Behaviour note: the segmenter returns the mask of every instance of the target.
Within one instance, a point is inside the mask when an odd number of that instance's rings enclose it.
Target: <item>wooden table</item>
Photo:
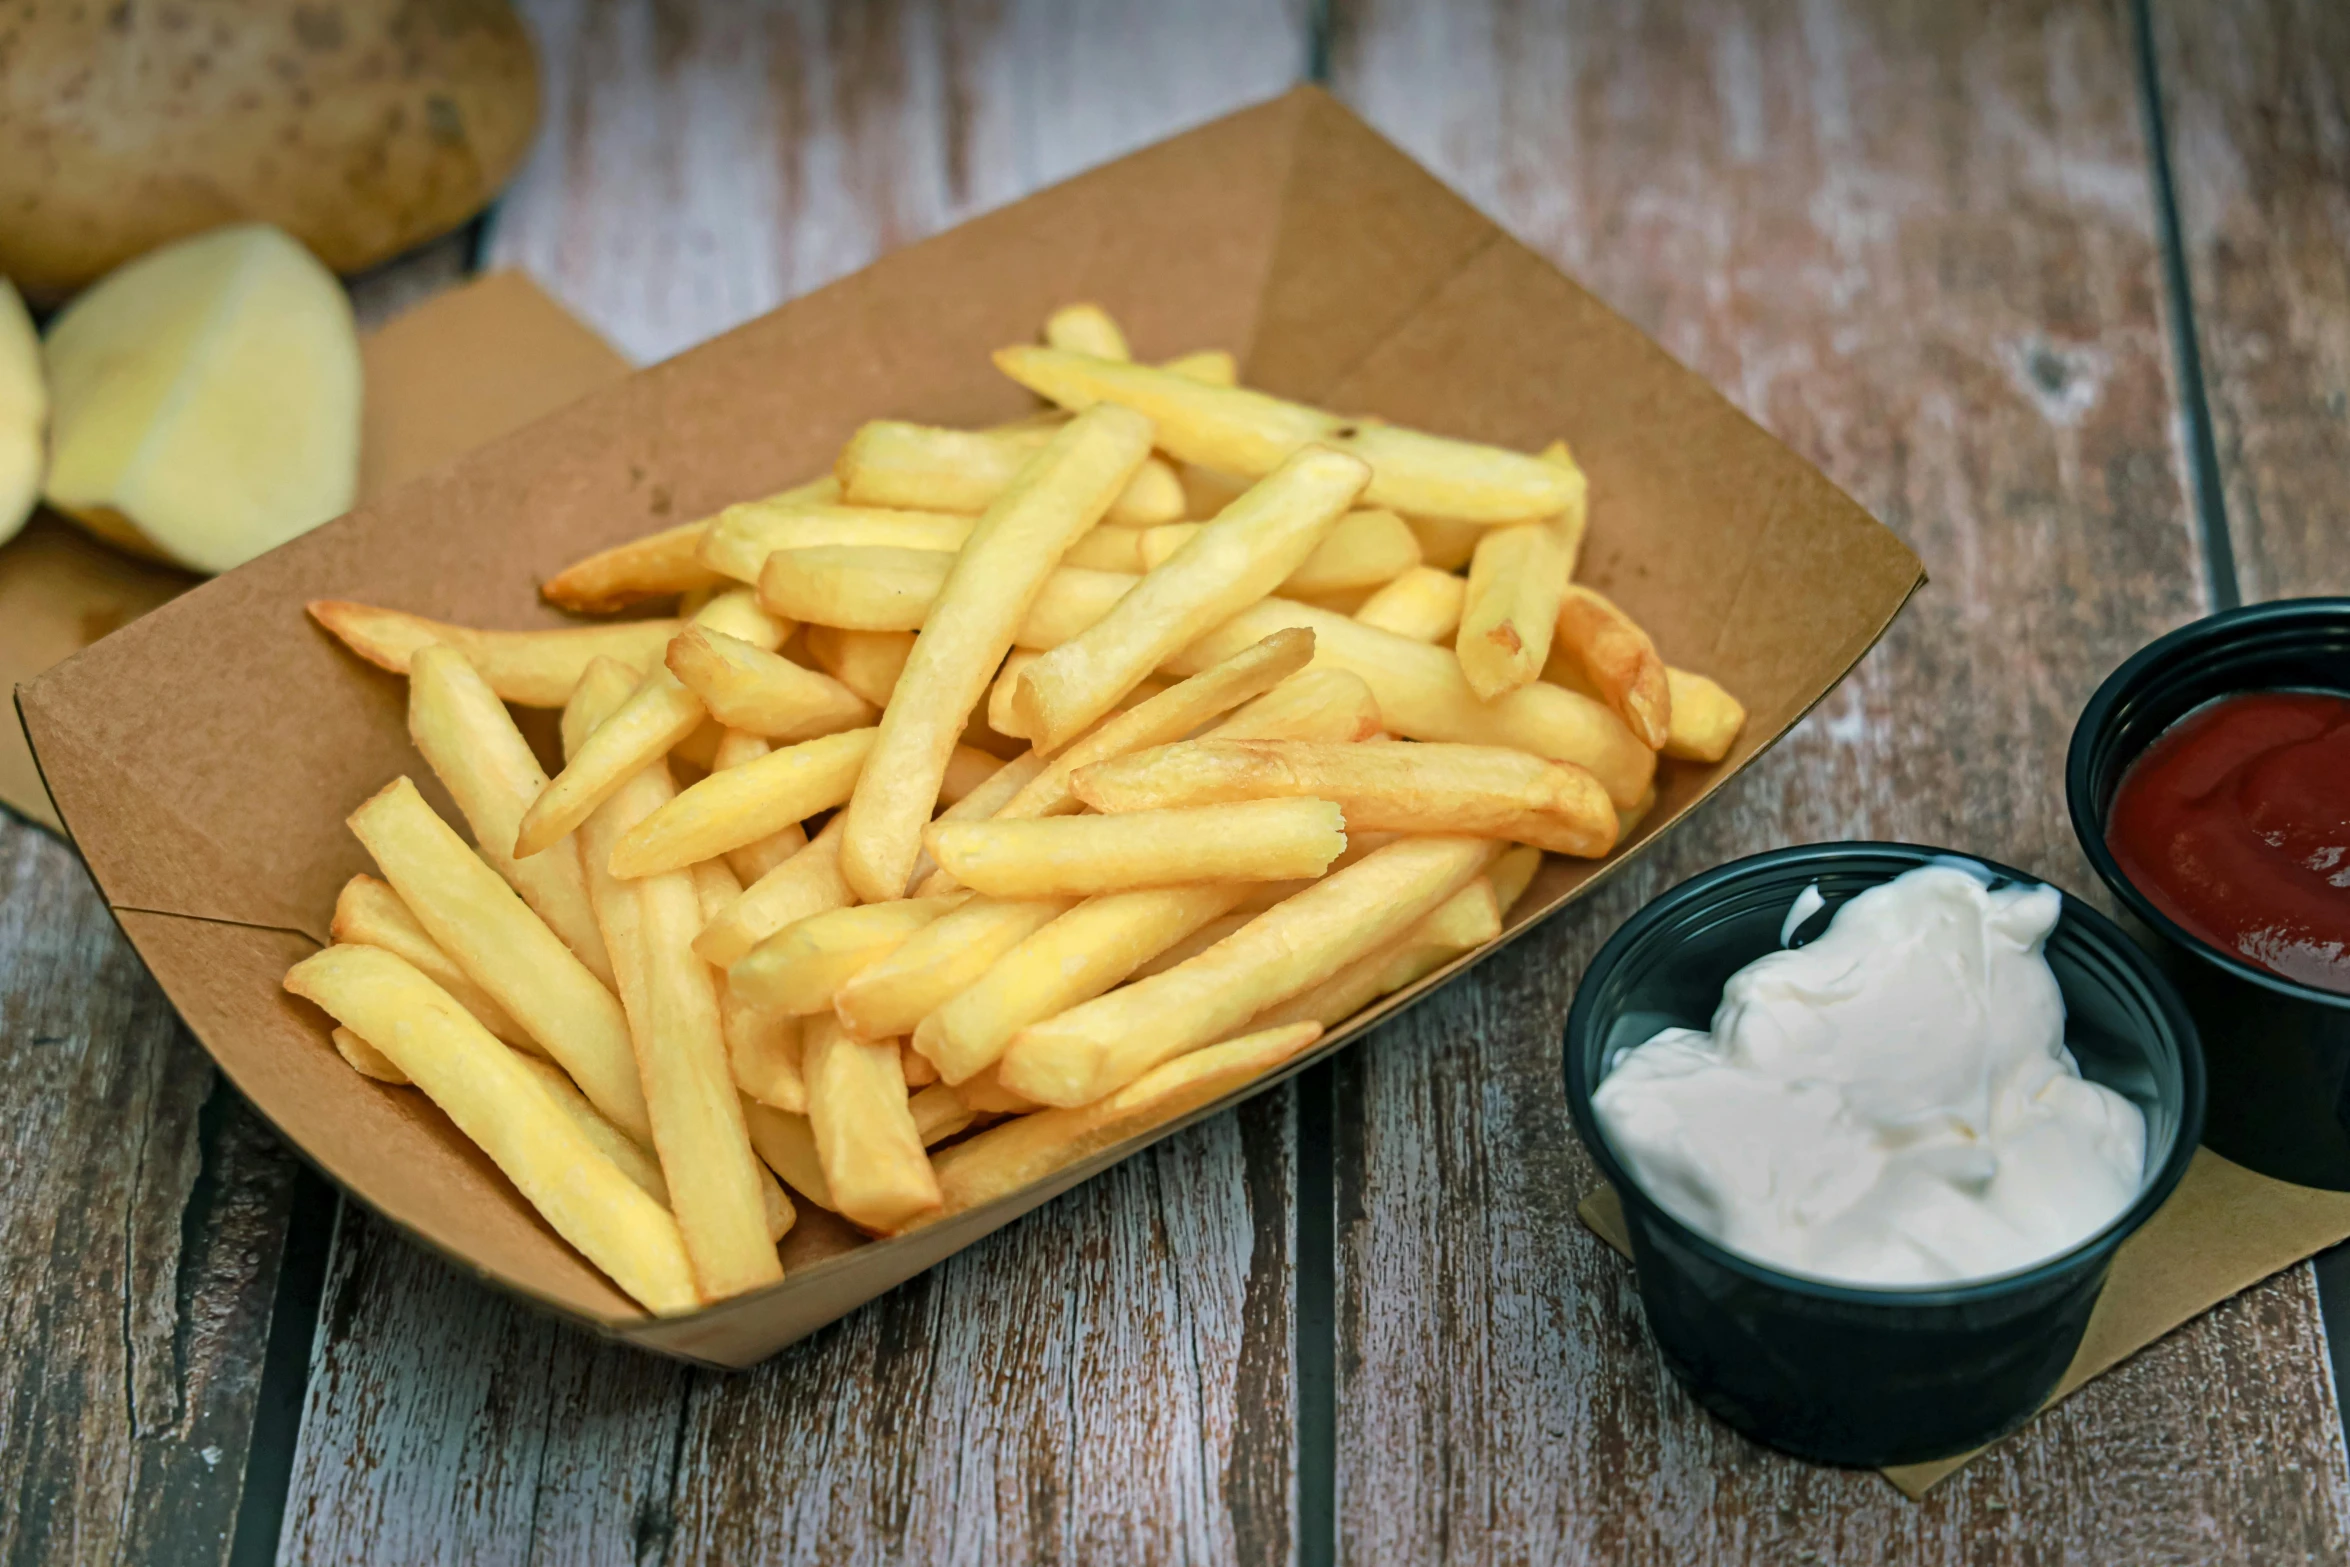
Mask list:
[[[1595,1175],[1567,1129],[1554,1051],[1575,978],[1601,938],[1646,897],[1707,864],[1771,844],[1861,834],[1978,850],[2092,890],[2064,817],[2058,766],[2073,716],[2100,676],[2151,635],[2235,600],[2350,590],[2350,15],[2329,0],[1943,5],[1835,0],[1383,0],[840,6],[544,1],[547,138],[491,220],[359,285],[373,316],[478,264],[526,266],[634,356],[661,357],[917,237],[1312,74],[1814,460],[1919,549],[1934,577],[1882,645],[1794,736],[1631,874],[1313,1077],[1165,1144],[751,1373],[725,1378],[598,1346],[451,1275],[304,1174],[214,1073],[120,939],[70,851],[37,829],[0,823],[0,1269],[0,1553],[8,1561],[1172,1560],[2276,1563],[2350,1558],[2350,1491],[2313,1270],[2296,1268],[2163,1341],[1915,1505],[1872,1474],[1811,1469],[1751,1446],[1699,1412],[1656,1362],[1626,1269],[1570,1217]]]

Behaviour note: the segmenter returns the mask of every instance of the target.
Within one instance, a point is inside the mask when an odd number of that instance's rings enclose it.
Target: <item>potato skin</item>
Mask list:
[[[539,114],[539,81],[529,36],[506,0],[240,0],[232,6],[193,0],[17,0],[0,11],[0,269],[34,297],[54,301],[135,256],[187,234],[246,219],[271,222],[291,232],[338,273],[360,270],[459,225],[488,202],[526,154]]]

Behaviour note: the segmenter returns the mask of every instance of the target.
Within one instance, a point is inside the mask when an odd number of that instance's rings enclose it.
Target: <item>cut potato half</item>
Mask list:
[[[240,224],[161,248],[111,273],[60,314],[48,332],[44,355],[54,404],[46,498],[94,532],[123,546],[203,572],[223,572],[344,512],[353,502],[358,472],[361,392],[360,352],[349,304],[332,275],[293,239],[273,227]]]
[[[39,499],[48,404],[37,335],[22,299],[7,278],[0,278],[0,543],[16,536]]]

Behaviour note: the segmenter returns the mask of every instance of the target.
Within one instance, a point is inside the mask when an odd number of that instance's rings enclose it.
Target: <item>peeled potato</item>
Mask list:
[[[22,528],[39,498],[48,399],[40,359],[39,342],[21,298],[6,278],[0,278],[0,543],[10,539]]]
[[[44,354],[53,401],[47,500],[110,541],[205,573],[227,570],[349,509],[358,473],[361,390],[360,351],[348,301],[328,271],[287,234],[264,225],[240,225],[184,240],[128,264],[82,295],[51,324]]]

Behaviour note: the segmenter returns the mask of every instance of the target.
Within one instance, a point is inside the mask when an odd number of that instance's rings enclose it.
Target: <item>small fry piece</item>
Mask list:
[[[607,987],[615,983],[612,966],[596,924],[576,843],[557,843],[525,860],[512,853],[521,820],[549,782],[534,753],[491,688],[457,650],[437,645],[417,650],[411,659],[408,722],[410,738],[453,797],[483,856]]]
[[[1743,705],[1725,689],[1708,677],[1668,666],[1669,727],[1662,751],[1667,757],[1711,763],[1721,761],[1733,745],[1747,718]]]
[[[748,1134],[759,1158],[796,1194],[826,1211],[837,1211],[824,1177],[812,1127],[804,1113],[786,1112],[746,1098],[741,1104]]]
[[[1321,444],[1354,454],[1373,468],[1365,503],[1411,514],[1442,516],[1489,524],[1522,521],[1558,514],[1570,501],[1570,479],[1560,469],[1531,456],[1383,424],[1350,419],[1246,389],[1211,386],[1156,368],[1099,359],[1054,348],[1021,346],[997,351],[994,363],[1013,379],[1071,411],[1084,411],[1108,401],[1145,414],[1157,428],[1156,445],[1180,460],[1254,478],[1269,474],[1307,445]]]
[[[612,851],[610,869],[615,876],[631,879],[685,867],[757,841],[848,800],[880,731],[868,728],[829,735],[780,749],[742,765],[713,773],[686,789],[623,836]]]
[[[487,992],[473,982],[437,945],[394,890],[384,882],[363,873],[353,876],[338,895],[330,928],[332,939],[339,943],[375,946],[402,958],[451,995],[494,1036],[517,1049],[535,1053],[542,1049]]]
[[[671,1204],[703,1299],[714,1300],[781,1279],[781,1269],[768,1228],[763,1182],[752,1151],[728,1059],[714,976],[690,945],[702,924],[701,901],[689,872],[675,872],[646,878],[637,889],[649,1026],[636,1035],[638,1064]]]
[[[1307,1023],[1264,1030],[1203,1049],[1160,1067],[1099,1102],[1081,1108],[1043,1110],[991,1128],[936,1155],[933,1162],[942,1200],[937,1216],[965,1212],[1030,1185],[1152,1127],[1165,1124],[1279,1068],[1308,1049],[1323,1032],[1317,1024]]]
[[[714,966],[728,969],[763,940],[801,920],[855,901],[839,869],[839,849],[843,825],[837,815],[801,852],[754,883],[727,910],[707,922],[695,944],[697,953]]]
[[[491,1037],[463,1008],[401,959],[375,948],[336,945],[297,963],[284,980],[286,990],[313,1002],[384,1054],[481,1147],[559,1234],[649,1310],[666,1313],[690,1309],[699,1302],[677,1223],[589,1140],[540,1087],[521,1057]]]
[[[664,660],[669,671],[723,725],[771,740],[797,741],[872,724],[877,710],[842,683],[739,638],[697,624],[671,641]]]
[[[1233,909],[1244,889],[1226,884],[1105,895],[1081,903],[1015,947],[973,984],[924,1020],[913,1035],[913,1046],[934,1061],[948,1084],[966,1085],[995,1064],[1021,1028],[1103,994],[1156,955]],[[981,1099],[965,1095],[976,1108],[990,1108]]]
[[[1455,645],[1465,678],[1481,700],[1489,701],[1536,680],[1548,657],[1570,571],[1570,556],[1559,533],[1549,520],[1493,529],[1476,545]]]
[[[833,1009],[847,1029],[863,1039],[909,1035],[925,1017],[973,983],[1007,952],[1074,905],[1070,899],[1012,901],[981,899],[967,901],[914,933],[904,943],[842,983],[833,996]]]
[[[1005,1086],[1047,1105],[1091,1104],[1158,1065],[1214,1040],[1390,941],[1483,871],[1494,855],[1486,840],[1432,836],[1400,839],[1294,896],[1190,961],[1024,1029],[1005,1051],[999,1073]]]
[[[331,1040],[339,1055],[360,1075],[391,1086],[411,1086],[411,1079],[396,1064],[347,1028],[338,1024],[331,1031]]]
[[[806,1058],[811,1124],[825,1180],[839,1212],[861,1227],[887,1234],[939,1206],[939,1189],[910,1106],[895,1041],[862,1042],[846,1034],[833,1018],[821,1017],[809,1024]]]
[[[1639,738],[1653,749],[1663,749],[1671,735],[1671,693],[1665,666],[1648,634],[1612,601],[1582,585],[1568,585],[1558,609],[1557,628],[1561,642],[1579,660],[1597,690]]]
[[[1314,447],[1301,452],[1186,541],[1083,633],[1028,666],[1020,676],[1014,710],[1039,748],[1053,751],[1108,712],[1124,694],[1178,650],[1275,588],[1329,532],[1369,477],[1363,462]]]
[[[960,548],[973,528],[974,518],[951,511],[756,501],[730,506],[711,521],[699,544],[700,558],[708,568],[735,582],[757,583],[767,557],[777,551],[843,546],[872,546],[951,552]]]
[[[1123,410],[1106,409],[1081,415],[1057,432],[988,509],[954,563],[882,719],[869,761],[847,806],[841,867],[851,887],[868,900],[898,897],[909,884],[957,735],[1010,647],[1026,610],[1071,542],[1094,524],[1150,451],[1150,422]]]
[[[649,1144],[651,1133],[626,1017],[619,1002],[567,947],[426,803],[411,781],[402,776],[357,809],[347,821],[387,880],[432,938],[473,981],[487,991],[574,1079],[600,1111],[638,1141]],[[358,1031],[382,1048],[363,1026]]]
[[[1212,738],[1165,746],[1077,769],[1069,783],[1077,798],[1095,810],[1110,813],[1146,812],[1275,798],[1315,798],[1340,805],[1348,831],[1396,831],[1508,838],[1587,858],[1599,858],[1614,846],[1616,808],[1589,772],[1506,748],[1444,744],[1372,745],[1278,741],[1229,741]]]
[[[1018,426],[988,431],[967,431],[875,420],[860,429],[841,454],[837,467],[846,497],[862,506],[921,509],[939,513],[979,514],[1005,491],[1021,468],[1055,433],[1051,426]],[[1171,466],[1156,457],[1146,459],[1111,502],[1104,516],[1108,524],[1143,528],[1183,516],[1182,483]]]
[[[1098,304],[1088,302],[1062,306],[1047,317],[1043,333],[1044,341],[1051,346],[1106,359],[1131,361],[1132,355],[1125,336],[1112,317]]]
[[[614,612],[647,599],[683,593],[717,585],[726,579],[702,562],[697,551],[707,524],[698,520],[623,543],[579,560],[542,584],[541,595],[550,603],[575,613],[598,614]]]
[[[502,700],[528,707],[561,708],[592,658],[608,656],[640,672],[658,667],[668,641],[683,627],[677,620],[649,620],[572,628],[523,631],[482,630],[439,622],[399,611],[334,600],[316,600],[307,606],[312,617],[360,656],[382,668],[405,675],[416,650],[437,643],[459,651]]]
[[[1252,1028],[1266,1028],[1307,1021],[1332,1028],[1378,998],[1411,983],[1441,964],[1500,935],[1501,909],[1489,878],[1480,877],[1455,893],[1395,941],[1362,956],[1316,986],[1270,1008],[1251,1021]]]
[[[929,897],[834,909],[802,920],[760,943],[728,970],[728,982],[747,1003],[799,1016],[830,1012],[839,988],[869,966],[888,956],[915,934],[947,912],[958,900]]]
[[[1391,511],[1368,509],[1346,512],[1306,557],[1274,590],[1285,597],[1314,598],[1372,588],[1385,584],[1419,565],[1420,548],[1409,528]],[[1141,536],[1141,550],[1145,569],[1161,565],[1205,525],[1196,523],[1174,523],[1148,529]]]
[[[977,1113],[961,1099],[957,1091],[941,1082],[934,1081],[910,1097],[909,1108],[925,1147],[933,1146],[960,1133],[975,1121]]]
[[[826,545],[778,551],[767,556],[757,581],[762,604],[774,613],[813,625],[868,632],[912,632],[922,629],[958,557],[949,551],[880,545]]]
[[[804,634],[809,654],[822,669],[878,710],[886,705],[916,640],[911,632],[866,632],[809,624]]]
[[[926,838],[933,857],[959,882],[990,896],[1011,899],[1081,897],[1107,892],[1211,882],[1250,882],[1319,876],[1345,847],[1345,820],[1339,808],[1325,800],[1285,799],[1121,815],[935,824]]]
[[[1442,643],[1453,637],[1460,624],[1467,591],[1465,578],[1424,565],[1413,567],[1378,589],[1353,615],[1359,623],[1425,643]]]

